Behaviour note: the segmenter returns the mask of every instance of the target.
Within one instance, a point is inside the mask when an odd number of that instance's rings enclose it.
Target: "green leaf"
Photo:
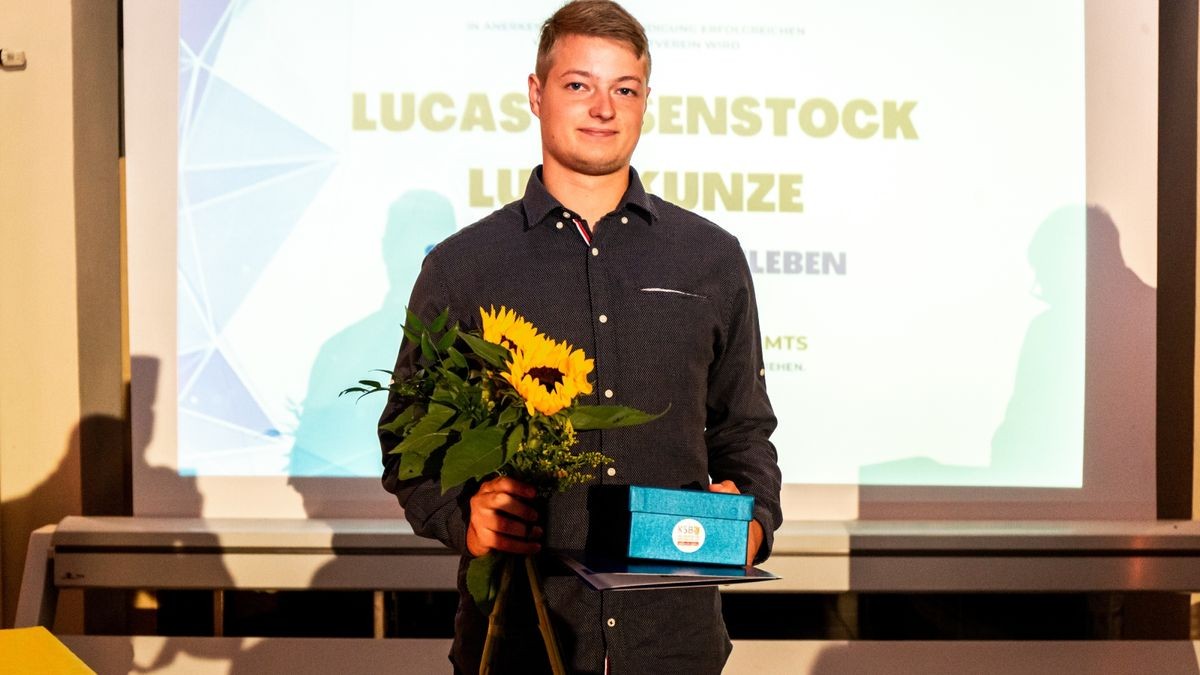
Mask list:
[[[491,343],[468,333],[461,333],[460,336],[471,350],[489,365],[495,368],[503,369],[511,359],[509,351],[502,346]]]
[[[441,430],[442,426],[456,415],[456,411],[446,406],[434,403],[430,405],[429,410],[409,432],[403,441],[391,452],[403,454],[411,453],[425,459],[446,442],[449,432]]]
[[[454,409],[433,402],[429,407],[425,415],[420,418],[420,422],[413,428],[412,433],[417,434],[428,433],[436,431],[446,424],[456,413]]]
[[[431,361],[437,361],[437,354],[427,332],[423,332],[420,336],[420,346],[422,354],[426,360]]]
[[[447,346],[448,359],[454,367],[465,368],[468,366],[467,360],[463,354],[452,346]]]
[[[419,333],[413,331],[406,326],[402,329],[405,337],[408,341],[415,343],[420,343],[420,337]]]
[[[659,414],[651,414],[632,408],[624,406],[592,406],[581,405],[573,407],[569,415],[569,419],[576,430],[606,429],[635,426],[649,422],[662,417],[670,409],[670,405]]]
[[[430,333],[436,333],[440,332],[445,328],[448,321],[449,313],[449,308],[446,308],[440,313],[428,327]]]
[[[380,382],[373,380],[359,380],[358,383],[366,387],[369,387],[373,389],[383,389],[383,388]]]
[[[504,427],[514,424],[519,420],[522,408],[521,408],[516,405],[510,405],[498,416],[498,425]]]
[[[445,388],[439,387],[433,393],[430,398],[432,401],[451,405],[455,403],[456,399],[454,393]]]
[[[415,452],[409,452],[402,455],[397,471],[397,475],[400,480],[406,480],[417,477],[423,474],[428,457],[419,454]]]
[[[418,435],[410,433],[401,444],[391,451],[392,455],[397,453],[416,457],[423,461],[436,450],[445,444],[449,436],[450,430],[446,430]]]
[[[458,390],[463,388],[466,384],[463,379],[451,370],[444,367],[439,367],[436,369],[438,378],[443,379],[450,389]]]
[[[457,327],[452,327],[437,341],[436,345],[439,352],[444,352],[451,348],[451,347],[458,338],[458,331]]]
[[[380,425],[379,429],[393,433],[397,433],[407,425],[413,421],[418,417],[417,413],[422,410],[420,406],[416,404],[412,404],[405,408],[391,421]]]
[[[518,451],[520,444],[525,440],[525,428],[518,424],[509,434],[506,441],[505,458],[511,457],[514,453]]]
[[[476,604],[486,614],[490,612],[490,607],[495,598],[497,591],[497,583],[496,575],[500,554],[490,552],[485,555],[474,558],[469,562],[466,577],[468,590]]]
[[[459,441],[447,449],[441,472],[442,493],[472,478],[480,478],[498,470],[504,464],[503,442],[503,429],[487,426],[468,430],[463,432]]]
[[[419,334],[425,331],[426,327],[418,315],[409,309],[406,308],[406,322],[404,327],[406,331],[411,331],[414,333]]]

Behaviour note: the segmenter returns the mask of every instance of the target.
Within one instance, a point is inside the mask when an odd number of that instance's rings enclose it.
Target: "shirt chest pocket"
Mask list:
[[[693,368],[700,367],[706,371],[713,355],[713,342],[716,337],[716,312],[713,299],[707,295],[687,289],[648,284],[641,284],[630,291],[634,334],[625,337],[645,343],[646,356],[655,361],[660,369],[667,365]]]

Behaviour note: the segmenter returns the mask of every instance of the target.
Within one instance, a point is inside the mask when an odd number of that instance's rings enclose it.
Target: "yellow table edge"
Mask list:
[[[23,675],[63,675],[86,674],[96,675],[94,671],[90,668],[44,627],[36,627],[0,630],[0,674],[19,673]]]

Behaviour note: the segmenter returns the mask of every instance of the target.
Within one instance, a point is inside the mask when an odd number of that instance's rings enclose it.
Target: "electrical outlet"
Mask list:
[[[8,49],[0,49],[0,67],[9,68],[20,68],[26,66],[26,59],[24,51],[16,51]]]

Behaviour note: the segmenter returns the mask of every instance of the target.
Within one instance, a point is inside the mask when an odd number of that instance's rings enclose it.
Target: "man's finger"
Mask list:
[[[492,532],[495,542],[526,543],[538,543],[543,534],[542,528],[534,526],[528,526],[521,524],[515,526],[507,525],[502,526],[502,530],[493,530]]]
[[[531,499],[536,497],[536,490],[530,485],[507,476],[501,476],[485,482],[480,486],[479,493],[484,493],[499,492],[513,494],[525,498]]]
[[[481,550],[477,555],[481,555],[488,550],[495,550],[512,553],[528,554],[539,552],[541,543],[518,536],[511,536],[502,532],[490,529],[486,527],[472,526],[474,537]],[[534,528],[530,533],[540,537],[542,533],[541,528]]]
[[[475,495],[471,501],[472,512],[492,511],[498,511],[515,518],[532,522],[539,520],[539,514],[533,507],[508,493],[488,493]]]
[[[527,539],[541,534],[541,528],[525,521],[508,518],[502,516],[494,518],[481,518],[479,523],[481,527],[500,534],[516,538]]]
[[[710,484],[709,491],[713,492],[735,494],[740,494],[740,492],[734,483],[730,480],[724,480],[717,483]]]

